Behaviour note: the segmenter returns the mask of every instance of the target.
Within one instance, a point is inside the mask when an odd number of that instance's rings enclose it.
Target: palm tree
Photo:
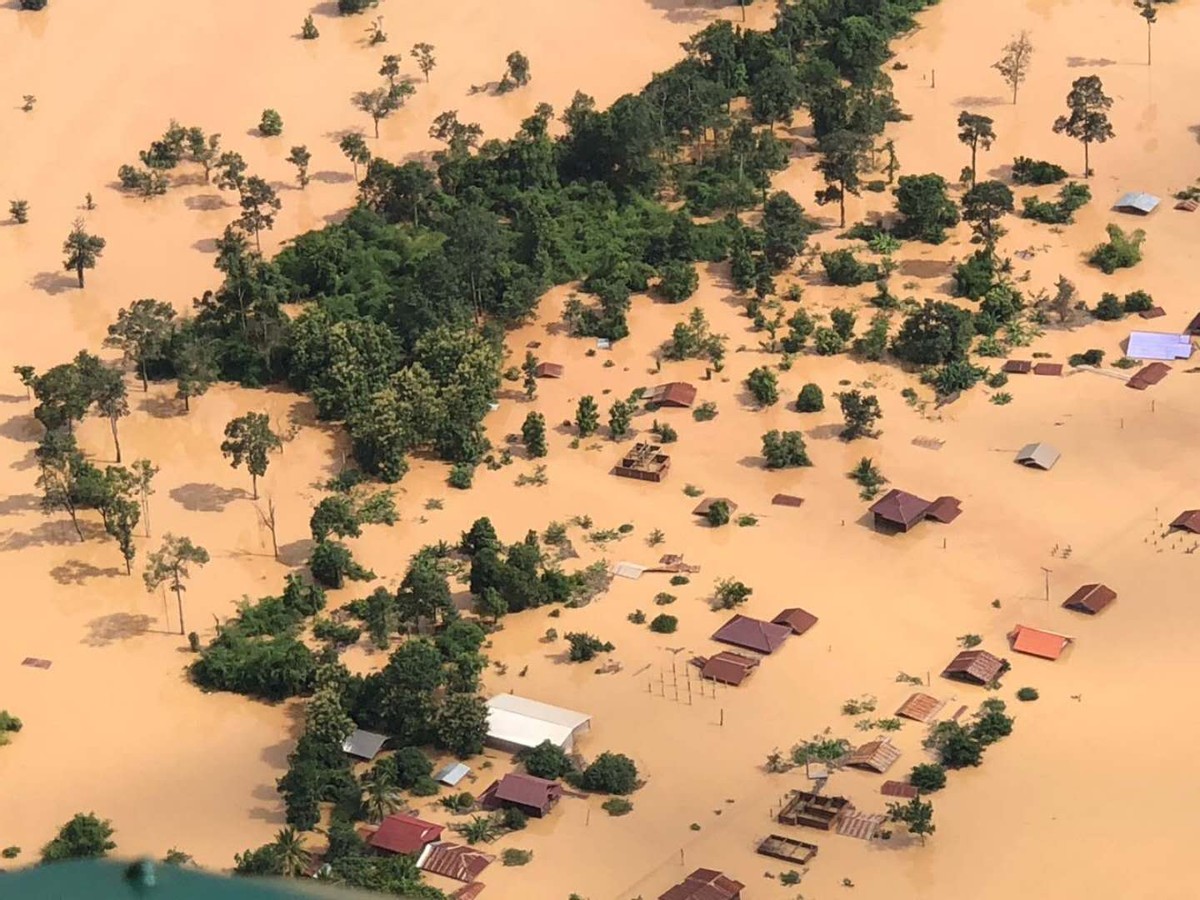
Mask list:
[[[494,820],[489,817],[473,816],[468,822],[453,826],[454,830],[465,838],[469,845],[484,842],[490,842],[497,837],[498,829]]]
[[[279,830],[274,843],[284,875],[288,877],[296,877],[302,875],[310,862],[311,856],[304,846],[303,838],[292,826]]]
[[[364,803],[371,822],[379,822],[388,815],[397,811],[402,805],[402,794],[388,774],[378,768],[374,768],[363,779],[365,794]]]

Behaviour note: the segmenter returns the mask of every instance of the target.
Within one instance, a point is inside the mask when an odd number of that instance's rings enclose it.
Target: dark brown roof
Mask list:
[[[1152,362],[1141,369],[1132,376],[1127,384],[1128,387],[1139,390],[1143,390],[1161,381],[1171,371],[1171,367],[1161,362]]]
[[[1115,591],[1102,584],[1089,584],[1081,586],[1061,605],[1066,608],[1090,614],[1097,614],[1109,605],[1117,596]]]
[[[1056,363],[1038,363],[1033,366],[1033,372],[1036,375],[1051,376],[1060,376],[1064,365]]]
[[[647,401],[648,403],[660,406],[683,407],[689,407],[694,403],[697,393],[696,387],[688,383],[682,382],[673,382],[654,387]]]
[[[660,895],[659,900],[739,900],[744,885],[727,877],[717,870],[697,869],[682,882]]]
[[[367,842],[371,847],[388,852],[409,855],[414,855],[420,852],[426,845],[439,839],[443,831],[443,826],[421,820],[412,816],[396,813],[385,818]]]
[[[711,636],[715,640],[768,655],[778,649],[792,632],[790,627],[736,614]]]
[[[881,786],[880,790],[883,795],[898,797],[905,799],[910,799],[919,795],[918,789],[909,783],[889,780],[884,782]]]
[[[1200,313],[1198,313],[1191,321],[1185,329],[1184,332],[1188,334],[1195,335],[1200,334]]]
[[[951,496],[943,496],[938,498],[931,504],[926,512],[926,517],[933,519],[944,524],[948,524],[954,521],[961,513],[961,501]]]
[[[521,773],[511,773],[504,776],[496,785],[491,794],[497,801],[544,809],[562,797],[562,787],[557,782]]]
[[[734,686],[740,685],[752,672],[759,664],[759,659],[728,651],[722,651],[707,659],[699,662],[701,670],[701,677],[709,679]]]
[[[921,498],[898,489],[891,489],[870,507],[869,511],[884,520],[907,528],[919,521],[924,517],[932,503]]]
[[[783,610],[770,621],[775,624],[785,625],[790,628],[794,635],[802,635],[818,622],[818,618],[812,614],[800,608],[789,608]]]
[[[485,885],[481,882],[474,882],[461,888],[450,895],[453,900],[475,900],[484,889]]]
[[[1193,509],[1184,511],[1171,522],[1170,528],[1177,528],[1200,534],[1200,510]]]
[[[547,362],[541,362],[535,368],[535,376],[545,378],[561,378],[565,370],[562,364]]]
[[[896,712],[896,715],[924,723],[928,722],[941,710],[945,703],[930,695],[918,692],[911,695]]]
[[[1165,311],[1162,307],[1155,306],[1147,310],[1140,311],[1138,314],[1142,319],[1153,319],[1167,315]]]
[[[980,650],[964,650],[958,654],[942,672],[943,677],[954,677],[986,685],[996,680],[1007,669],[1007,662],[986,651]]]
[[[421,859],[419,867],[424,871],[465,882],[473,882],[485,868],[494,861],[496,857],[471,847],[444,842],[431,845]]]
[[[791,507],[797,507],[802,506],[804,499],[796,496],[780,493],[773,496],[771,503],[775,505]]]
[[[1191,199],[1184,199],[1176,203],[1174,209],[1184,211],[1193,212],[1200,208],[1200,203]]]
[[[738,507],[737,503],[727,498],[719,497],[706,497],[693,510],[693,515],[700,516],[706,516],[713,505],[718,502],[722,502],[726,504],[731,515],[736,511]]]
[[[1014,374],[1028,374],[1031,370],[1033,366],[1032,362],[1028,360],[1009,360],[1004,363],[1002,369],[1005,373]]]
[[[886,738],[873,741],[856,748],[848,757],[845,762],[846,766],[868,769],[883,775],[900,757],[900,750]]]

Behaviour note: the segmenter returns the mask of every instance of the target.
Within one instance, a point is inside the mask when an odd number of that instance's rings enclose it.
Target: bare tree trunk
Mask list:
[[[76,510],[71,506],[68,510],[73,526],[81,542],[85,542],[85,538],[79,524]]]
[[[1085,168],[1084,177],[1088,179],[1091,175],[1089,152],[1089,142],[1084,140],[1085,162]]]
[[[81,262],[76,265],[77,276],[79,288],[83,289],[85,284],[84,275],[84,267]]]
[[[148,381],[144,355],[139,361],[139,365],[142,383],[143,383],[143,391],[148,393]]]
[[[261,508],[255,506],[261,522],[268,530],[271,537],[274,559],[279,560],[279,550],[277,541],[276,524],[276,509],[272,497],[267,497],[267,511],[265,515]]]
[[[122,461],[121,447],[119,441],[117,419],[115,418],[110,418],[110,426],[114,440],[115,450],[115,462],[119,465]]]
[[[182,598],[182,588],[177,579],[174,585],[177,599],[180,627],[180,634],[185,635],[184,616]]]

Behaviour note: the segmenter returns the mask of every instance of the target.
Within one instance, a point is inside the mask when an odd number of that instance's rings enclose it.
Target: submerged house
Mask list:
[[[562,786],[557,782],[522,773],[510,773],[488,787],[479,797],[480,804],[484,809],[492,810],[516,807],[529,816],[540,818],[548,814],[564,794]]]
[[[591,716],[512,694],[500,694],[487,700],[487,719],[488,729],[486,741],[489,746],[515,753],[535,747],[546,741],[568,752],[573,748],[576,737],[590,729]]]
[[[943,677],[980,685],[987,685],[997,680],[1009,667],[1009,662],[983,650],[964,650],[958,654],[941,673]]]
[[[737,614],[730,619],[712,635],[712,639],[724,643],[767,655],[776,651],[793,632],[789,627]]]

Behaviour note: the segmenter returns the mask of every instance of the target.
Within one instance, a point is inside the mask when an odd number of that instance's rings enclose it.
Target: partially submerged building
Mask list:
[[[474,882],[488,865],[496,858],[473,847],[459,845],[448,842],[437,842],[426,847],[418,859],[417,867],[423,871],[468,883]]]
[[[697,396],[697,388],[691,384],[684,382],[671,382],[654,387],[646,398],[647,405],[654,407],[688,408],[692,406]]]
[[[734,686],[740,685],[760,663],[760,659],[729,651],[722,651],[709,658],[698,658],[692,661],[700,668],[700,674],[702,678]]]
[[[1009,662],[983,650],[964,650],[955,656],[948,666],[941,673],[943,677],[980,685],[987,685],[997,680],[1009,667]]]
[[[1135,372],[1127,383],[1127,387],[1137,390],[1145,390],[1161,381],[1171,371],[1169,366],[1162,362],[1152,362]]]
[[[342,747],[343,752],[362,760],[370,761],[380,752],[384,744],[388,740],[387,736],[380,734],[359,729],[355,729],[343,742]]]
[[[1065,608],[1091,615],[1098,614],[1116,599],[1117,593],[1105,585],[1096,583],[1081,586],[1061,605]]]
[[[730,516],[737,511],[738,504],[730,499],[722,497],[706,497],[692,510],[693,515],[701,517],[707,517],[712,507],[718,503],[724,503]]]
[[[514,753],[533,748],[545,741],[570,752],[577,736],[589,730],[591,717],[585,714],[511,694],[501,694],[487,700],[487,745]]]
[[[509,773],[488,787],[479,797],[480,806],[487,810],[510,808],[517,808],[529,816],[540,818],[548,814],[561,798],[563,794],[563,787],[557,782],[522,773]]]
[[[1008,635],[1013,651],[1050,660],[1057,660],[1068,645],[1072,639],[1063,635],[1018,624]]]
[[[1142,216],[1150,214],[1161,202],[1157,196],[1143,192],[1129,192],[1120,197],[1114,206],[1114,210],[1121,212]]]
[[[805,826],[827,831],[835,829],[839,822],[854,811],[853,805],[844,797],[823,795],[811,792],[795,791],[790,799],[777,816],[778,821],[784,824],[796,826]]]
[[[803,635],[818,622],[818,618],[814,615],[801,608],[788,608],[783,610],[772,619],[772,623],[788,627],[795,636]]]
[[[453,787],[458,785],[466,776],[470,774],[471,770],[467,765],[461,762],[455,761],[448,764],[433,774],[433,780],[441,784]]]
[[[741,892],[745,886],[741,883],[729,878],[717,870],[705,869],[696,869],[684,881],[674,886],[659,896],[659,900],[741,900]]]
[[[376,830],[367,840],[367,844],[374,849],[382,852],[401,855],[418,856],[426,846],[438,840],[443,832],[443,826],[404,814],[394,814],[385,817]]]
[[[1184,530],[1196,534],[1200,534],[1200,510],[1193,509],[1182,511],[1170,524],[1170,528]]]
[[[931,721],[944,706],[945,702],[925,693],[913,693],[900,707],[895,715],[923,723]]]
[[[1190,335],[1184,334],[1132,331],[1128,338],[1125,355],[1130,358],[1141,360],[1153,360],[1168,361],[1190,358],[1193,350]]]
[[[563,377],[566,368],[561,364],[549,362],[541,362],[535,368],[534,373],[536,378],[547,378],[558,379]]]
[[[730,619],[711,636],[714,640],[767,655],[776,651],[792,633],[790,627],[738,614]]]
[[[1026,444],[1016,455],[1015,462],[1026,467],[1040,469],[1044,471],[1050,470],[1057,462],[1061,455],[1060,451],[1048,443],[1042,442]]]
[[[885,774],[900,757],[900,750],[886,738],[882,738],[862,745],[851,752],[844,762],[846,766],[868,770],[881,774]]]
[[[658,483],[665,478],[670,466],[670,456],[662,452],[662,447],[656,444],[638,443],[625,455],[612,472],[617,476]]]
[[[961,501],[954,497],[942,496],[933,501],[929,501],[910,493],[897,489],[891,489],[867,510],[872,514],[875,528],[887,532],[907,532],[918,523],[928,518],[947,524],[955,520],[961,513]]]

